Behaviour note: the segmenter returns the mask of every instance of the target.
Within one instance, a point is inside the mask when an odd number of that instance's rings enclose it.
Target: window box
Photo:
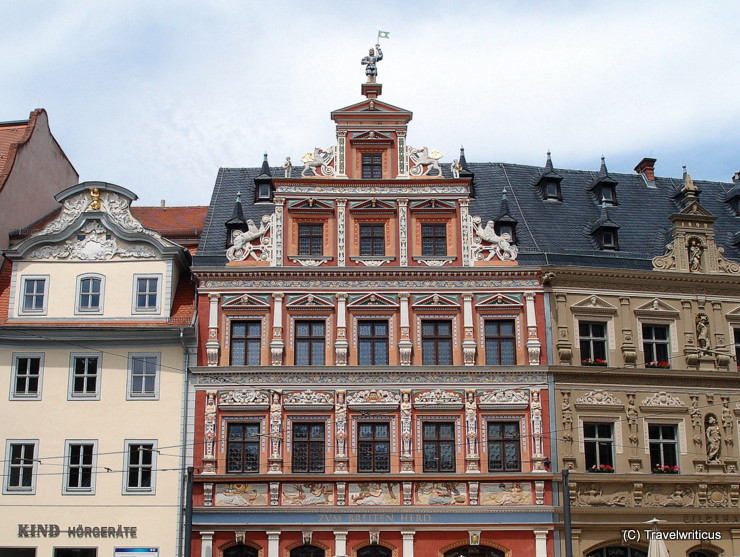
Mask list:
[[[606,367],[607,365],[607,361],[602,359],[594,359],[588,358],[581,361],[581,365],[584,366],[595,366]]]
[[[654,361],[650,362],[647,362],[645,365],[646,368],[656,368],[669,369],[671,368],[671,364],[669,362],[665,361]]]
[[[665,466],[657,466],[652,468],[652,474],[679,474],[680,470],[679,466],[673,466],[667,465]]]
[[[609,465],[592,465],[588,470],[588,472],[593,473],[614,473],[615,471],[613,467]]]

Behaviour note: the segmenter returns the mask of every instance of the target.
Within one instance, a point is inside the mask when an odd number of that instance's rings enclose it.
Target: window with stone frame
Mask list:
[[[99,397],[100,381],[100,358],[96,355],[72,355],[72,364],[69,394],[71,398],[95,398]]]
[[[670,364],[670,329],[669,325],[657,324],[642,324],[643,347],[645,364],[652,367],[662,367],[661,362]]]
[[[371,366],[378,365],[389,365],[389,322],[386,320],[367,320],[363,319],[357,321],[358,364]]]
[[[94,494],[95,488],[95,478],[96,442],[67,441],[66,446],[65,480],[64,491],[67,494]]]
[[[579,341],[581,357],[581,363],[588,365],[606,365],[607,361],[607,322],[579,321],[578,325],[579,331]]]
[[[520,423],[516,421],[488,421],[487,426],[488,466],[488,472],[518,472],[522,470],[521,461]]]
[[[583,431],[584,451],[586,470],[593,472],[610,472],[614,470],[614,424],[610,422],[583,422]]]
[[[229,422],[227,428],[227,453],[226,457],[227,463],[226,469],[227,473],[255,473],[259,472],[260,440],[260,424],[256,422]]]
[[[319,256],[323,255],[324,229],[323,223],[303,223],[298,225],[298,255],[306,255]]]
[[[421,223],[421,230],[422,256],[447,256],[447,227],[446,223]]]
[[[160,276],[135,276],[134,309],[134,313],[158,313],[160,309],[160,297],[159,293],[160,285]]]
[[[381,472],[390,472],[390,424],[387,422],[361,422],[357,424],[358,452],[357,460],[358,464],[358,472],[364,473]]]
[[[485,349],[486,365],[516,365],[516,344],[515,321],[510,319],[487,319],[484,324]]]
[[[129,441],[126,446],[125,481],[125,492],[134,493],[153,493],[155,484],[154,479],[155,475],[157,450],[154,441]]]
[[[738,369],[740,369],[740,328],[734,328],[734,336],[735,358],[735,362],[738,366]]]
[[[43,362],[43,354],[14,354],[12,386],[12,398],[23,399],[40,399],[41,395],[41,389]]]
[[[77,311],[80,313],[98,313],[102,311],[103,279],[101,276],[95,276],[85,275],[78,278],[78,288]]]
[[[159,392],[160,353],[133,353],[129,355],[129,389],[128,396],[132,399],[143,399],[145,398],[154,399],[158,398]]]
[[[452,365],[453,361],[452,352],[452,320],[421,320],[422,357],[422,365]]]
[[[261,354],[262,324],[260,320],[231,320],[230,343],[230,365],[238,365],[259,366],[261,362]]]
[[[325,365],[325,344],[326,324],[324,320],[312,319],[307,320],[296,320],[294,325],[295,329],[295,365],[312,366],[321,366]]]
[[[446,422],[428,421],[422,423],[422,438],[423,472],[456,472],[455,426],[455,422]]]
[[[292,472],[313,473],[325,473],[326,435],[326,426],[324,422],[297,422],[293,422],[292,435]]]
[[[670,472],[677,472],[679,461],[678,432],[678,426],[673,424],[648,424],[648,430],[650,461],[651,470],[655,473]]]
[[[382,179],[382,153],[362,153],[361,157],[362,177],[364,179]]]
[[[360,256],[385,256],[385,225],[382,223],[360,223],[359,228],[360,252]]]
[[[32,276],[27,277],[22,277],[21,286],[22,287],[20,313],[23,314],[46,314],[47,300],[48,277]]]
[[[8,440],[6,449],[4,493],[35,493],[36,479],[38,440]]]

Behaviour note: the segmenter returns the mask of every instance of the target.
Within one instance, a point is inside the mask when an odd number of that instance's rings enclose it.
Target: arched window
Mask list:
[[[293,549],[290,553],[290,557],[325,557],[325,551],[318,547],[310,545],[304,545]]]
[[[619,546],[612,546],[608,547],[604,547],[590,553],[585,557],[647,557],[647,553],[639,549]]]
[[[377,545],[370,545],[362,548],[357,552],[357,557],[392,557],[392,551],[385,547]]]
[[[240,544],[241,545],[234,546],[228,549],[223,553],[223,557],[258,557],[258,550],[252,547]]]
[[[459,547],[445,553],[445,557],[504,557],[504,553],[497,549],[485,546],[462,546],[464,547]]]

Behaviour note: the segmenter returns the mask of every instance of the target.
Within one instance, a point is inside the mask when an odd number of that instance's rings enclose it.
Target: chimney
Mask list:
[[[732,177],[732,182],[736,184],[739,184],[740,182],[740,171],[738,172],[736,172]]]
[[[634,169],[637,173],[643,175],[647,181],[651,182],[655,182],[654,166],[657,159],[647,157],[642,159]]]
[[[165,208],[166,204],[165,200],[163,198],[161,201],[161,208]]]

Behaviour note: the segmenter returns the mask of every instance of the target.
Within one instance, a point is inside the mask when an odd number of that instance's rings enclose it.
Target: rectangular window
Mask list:
[[[67,441],[66,454],[65,485],[65,493],[85,493],[90,494],[94,493],[95,444],[87,442],[73,442]]]
[[[390,427],[388,423],[359,423],[357,427],[358,443],[358,472],[390,472]]]
[[[146,312],[155,313],[159,312],[159,276],[140,276],[136,278],[135,301],[135,312]]]
[[[6,449],[6,469],[4,486],[6,493],[35,493],[35,482],[37,458],[36,456],[37,446],[37,441],[8,441]]]
[[[97,548],[54,548],[54,552],[53,557],[98,557]]]
[[[515,326],[514,320],[486,320],[484,327],[485,335],[486,365],[516,365],[516,349]]]
[[[422,428],[423,472],[455,472],[455,426],[454,422],[424,422]]]
[[[424,320],[421,325],[422,329],[422,361],[423,365],[452,365],[452,321],[446,320]]]
[[[41,398],[41,385],[43,358],[43,354],[14,354],[12,393],[12,398],[23,399],[33,399],[37,400]]]
[[[78,312],[97,312],[101,310],[102,283],[102,279],[98,277],[83,277],[79,279],[78,292]]]
[[[371,320],[361,320],[357,322],[358,332],[358,361],[359,365],[388,365],[389,361],[389,338],[388,321],[382,320],[377,321]]]
[[[385,256],[385,228],[384,224],[360,224],[360,256]]]
[[[129,398],[158,398],[160,358],[159,354],[147,353],[129,354]]]
[[[606,365],[607,361],[607,327],[606,323],[600,322],[579,322],[579,340],[580,344],[581,360],[583,364],[592,365]]]
[[[325,470],[325,423],[294,423],[293,426],[292,472],[307,472],[323,473]]]
[[[648,427],[648,433],[650,449],[651,470],[655,472],[673,471],[678,472],[678,454],[677,425],[666,425],[650,424]]]
[[[228,430],[227,453],[227,472],[231,473],[254,472],[259,472],[259,457],[260,427],[258,423],[228,423]]]
[[[740,328],[735,328],[734,331],[735,358],[735,361],[738,366],[738,369],[740,369]]]
[[[21,314],[46,314],[46,307],[47,277],[23,277],[22,282]]]
[[[643,341],[643,348],[645,356],[645,363],[648,365],[656,365],[660,362],[670,363],[669,334],[669,325],[642,325]]]
[[[494,421],[488,422],[487,431],[487,437],[489,457],[489,472],[516,472],[521,471],[520,438],[520,426],[519,422],[504,422]]]
[[[230,357],[231,365],[242,365],[259,366],[261,361],[261,322],[256,320],[251,321],[232,321],[231,326]]]
[[[157,453],[155,443],[148,441],[146,442],[127,442],[126,453],[126,461],[125,484],[124,492],[139,493],[154,493],[154,476],[156,455]]]
[[[362,179],[378,179],[382,178],[382,155],[379,153],[366,153],[362,155]]]
[[[443,256],[447,255],[447,235],[445,222],[435,224],[422,224],[422,255],[427,256]]]
[[[613,427],[614,423],[584,423],[583,426],[585,461],[587,471],[602,472],[610,472],[614,470],[613,450],[614,446]]]
[[[70,394],[72,398],[97,398],[99,394],[99,357],[96,355],[73,355],[72,360]]]
[[[295,365],[316,366],[320,366],[325,364],[325,322],[322,320],[295,321]]]
[[[323,224],[299,224],[298,229],[298,255],[323,255],[323,243],[324,239]]]

